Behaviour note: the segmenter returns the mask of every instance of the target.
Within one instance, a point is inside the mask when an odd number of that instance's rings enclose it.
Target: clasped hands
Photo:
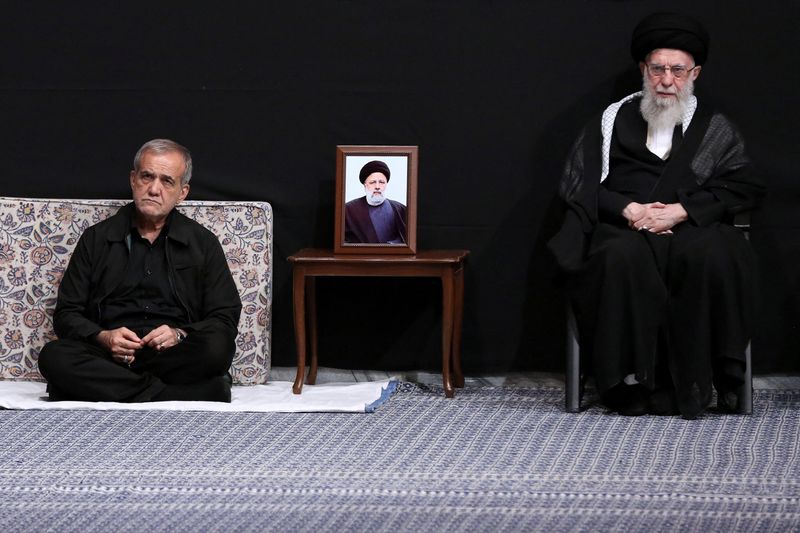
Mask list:
[[[636,202],[632,202],[623,209],[622,214],[627,221],[630,228],[637,231],[646,231],[661,235],[672,233],[672,228],[682,222],[688,219],[688,214],[680,203],[666,204],[660,202],[656,202],[645,204],[641,204]]]
[[[122,327],[111,330],[102,330],[96,337],[96,341],[110,352],[114,360],[129,365],[135,360],[135,352],[146,347],[161,352],[180,343],[179,330],[166,325],[160,325],[141,338],[134,332],[126,327]]]

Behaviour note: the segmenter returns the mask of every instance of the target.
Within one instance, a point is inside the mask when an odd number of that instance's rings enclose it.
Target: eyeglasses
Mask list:
[[[670,66],[657,64],[648,64],[646,65],[649,76],[653,78],[662,78],[668,70],[675,79],[681,79],[683,78],[694,69],[698,68],[698,66],[688,68],[683,65],[674,65]]]

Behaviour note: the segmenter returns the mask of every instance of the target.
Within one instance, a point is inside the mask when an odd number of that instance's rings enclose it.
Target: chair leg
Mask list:
[[[752,371],[751,348],[751,342],[749,342],[745,352],[746,366],[744,378],[744,382],[739,391],[739,410],[741,414],[751,415],[753,411],[753,388]]]
[[[566,355],[565,392],[565,407],[567,412],[574,413],[580,412],[581,406],[581,395],[582,391],[580,363],[580,348],[578,340],[578,332],[576,320],[571,306],[568,302],[567,309],[567,334]]]
[[[748,344],[745,351],[746,368],[745,371],[744,382],[739,392],[739,410],[741,414],[752,415],[753,409],[753,391],[752,368],[751,352],[752,340]],[[745,212],[736,216],[736,226],[742,229],[746,240],[750,241],[750,212]]]

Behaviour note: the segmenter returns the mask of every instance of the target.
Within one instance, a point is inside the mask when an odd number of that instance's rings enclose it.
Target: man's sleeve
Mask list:
[[[576,271],[581,268],[589,241],[587,235],[593,228],[597,220],[597,187],[591,179],[586,179],[587,149],[589,154],[589,163],[599,167],[598,158],[600,152],[592,152],[592,146],[585,146],[597,140],[598,135],[587,137],[587,131],[592,131],[587,127],[581,134],[573,145],[565,164],[559,189],[559,194],[564,203],[564,211],[561,226],[554,236],[549,239],[547,246],[561,269],[568,272]]]
[[[208,232],[204,248],[206,260],[204,270],[204,276],[202,281],[203,301],[202,315],[197,322],[186,325],[187,330],[199,330],[215,325],[219,325],[231,331],[234,335],[238,330],[239,319],[242,307],[240,296],[220,244],[216,237]]]
[[[91,289],[91,274],[94,268],[90,248],[93,232],[91,227],[81,236],[71,257],[67,268],[59,285],[58,298],[53,318],[54,331],[58,337],[81,340],[89,340],[103,329],[95,322],[86,317],[90,315],[88,307]]]
[[[598,212],[605,220],[624,219],[622,212],[628,204],[634,201],[626,196],[617,192],[609,191],[602,183],[598,188]]]
[[[744,142],[735,127],[723,116],[718,114],[713,117],[692,165],[692,172],[699,177],[700,187],[696,189],[678,191],[679,200],[689,215],[692,222],[699,226],[705,226],[754,207],[765,191],[763,182],[753,170],[752,165],[744,150]]]

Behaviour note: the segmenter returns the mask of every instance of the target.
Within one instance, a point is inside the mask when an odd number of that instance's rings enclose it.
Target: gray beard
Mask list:
[[[367,192],[366,199],[367,203],[372,206],[379,206],[387,199],[383,195],[378,193],[371,195]]]
[[[673,99],[665,100],[658,97],[655,90],[645,77],[643,80],[643,96],[640,105],[640,111],[644,119],[652,129],[674,128],[674,126],[682,122],[682,118],[688,109],[689,101],[693,93],[693,80],[687,79],[682,89],[677,91],[677,98]]]

